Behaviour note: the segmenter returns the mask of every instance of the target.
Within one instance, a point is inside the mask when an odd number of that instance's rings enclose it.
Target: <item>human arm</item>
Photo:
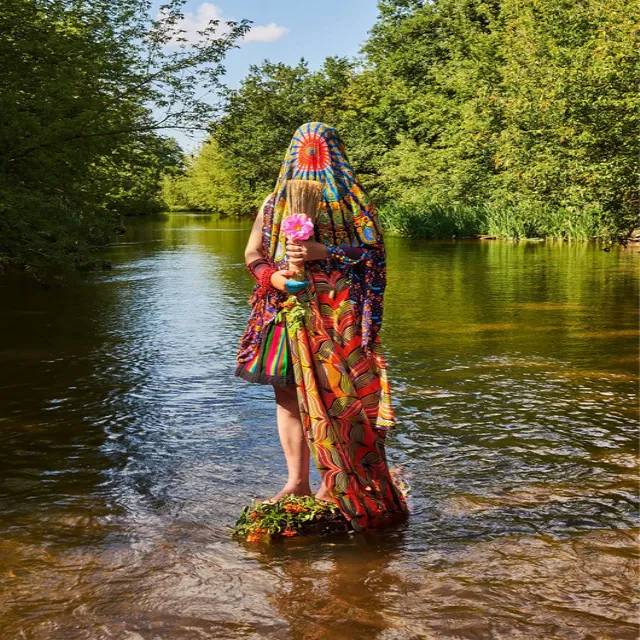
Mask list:
[[[288,270],[278,270],[273,267],[265,257],[262,250],[262,239],[264,219],[263,216],[263,207],[261,207],[252,227],[251,232],[245,250],[245,262],[249,271],[261,288],[265,290],[270,285],[280,291],[285,291],[286,280],[294,273]]]
[[[262,250],[262,239],[264,218],[263,217],[263,208],[262,206],[256,217],[253,225],[250,234],[244,253],[246,266],[248,266],[257,260],[264,259],[264,256]]]
[[[365,255],[367,249],[359,247],[353,247],[345,245],[340,247],[333,247],[329,248],[324,244],[313,241],[296,242],[287,241],[287,255],[293,267],[300,267],[305,261],[322,260],[334,257],[339,260],[340,253],[344,253],[348,262],[352,264],[360,262]]]

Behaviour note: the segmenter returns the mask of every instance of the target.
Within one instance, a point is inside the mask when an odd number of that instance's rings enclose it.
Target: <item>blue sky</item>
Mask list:
[[[325,0],[320,3],[301,0],[215,0],[211,2],[189,0],[183,10],[186,19],[183,27],[189,32],[211,18],[223,20],[246,18],[253,21],[252,30],[239,49],[231,50],[225,62],[227,72],[225,83],[232,87],[237,87],[251,65],[260,63],[266,59],[295,65],[303,56],[312,69],[318,68],[327,56],[353,56],[357,55],[377,17],[377,0]],[[195,143],[182,135],[175,134],[182,146],[191,149]]]

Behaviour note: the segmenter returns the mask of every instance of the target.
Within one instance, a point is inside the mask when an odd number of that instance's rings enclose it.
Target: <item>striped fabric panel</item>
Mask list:
[[[263,351],[262,364],[262,368],[264,373],[269,376],[282,376],[287,374],[287,370],[289,357],[288,349],[286,328],[282,325],[274,324],[268,335],[267,342]]]
[[[258,372],[259,367],[258,367],[260,360],[260,351],[258,351],[254,357],[249,361],[245,365],[245,369],[250,372],[254,373]]]
[[[284,324],[281,325],[273,323],[266,331],[262,348],[251,360],[246,363],[245,369],[251,373],[258,374],[263,374],[267,376],[286,376],[288,372],[289,360],[290,359],[287,338],[287,333]]]

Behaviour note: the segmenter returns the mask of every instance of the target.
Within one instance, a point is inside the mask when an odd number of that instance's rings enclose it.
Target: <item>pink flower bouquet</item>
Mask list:
[[[294,213],[285,218],[282,224],[282,231],[288,241],[297,242],[302,242],[312,237],[314,230],[313,220],[303,213]],[[305,279],[304,275],[305,267],[294,267],[289,263],[289,268],[297,273],[288,282],[287,288],[291,293],[296,293],[303,289],[308,283]]]
[[[282,224],[282,230],[287,240],[298,241],[298,242],[307,240],[313,235],[314,225],[312,221],[307,215],[300,213],[295,213],[288,216]]]

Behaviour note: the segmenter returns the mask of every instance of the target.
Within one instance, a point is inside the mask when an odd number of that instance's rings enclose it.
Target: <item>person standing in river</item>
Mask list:
[[[246,330],[240,342],[236,375],[250,382],[274,385],[277,410],[278,431],[288,467],[288,479],[283,489],[266,502],[274,502],[288,494],[310,495],[309,470],[311,454],[323,480],[315,498],[334,501],[356,531],[380,528],[407,516],[406,500],[392,479],[386,462],[385,441],[388,430],[395,426],[386,367],[378,334],[382,323],[383,297],[386,282],[385,249],[377,212],[347,159],[342,141],[335,129],[323,123],[313,122],[299,127],[291,141],[273,192],[265,200],[253,226],[245,253],[247,268],[257,282],[249,302],[252,310]],[[285,220],[291,213],[291,187],[303,180],[302,186],[317,187],[318,197],[310,219],[314,220],[312,239],[304,241],[287,240]],[[286,310],[299,303],[304,305],[306,320],[299,326],[287,321]],[[307,285],[290,286],[296,269],[304,269]]]

